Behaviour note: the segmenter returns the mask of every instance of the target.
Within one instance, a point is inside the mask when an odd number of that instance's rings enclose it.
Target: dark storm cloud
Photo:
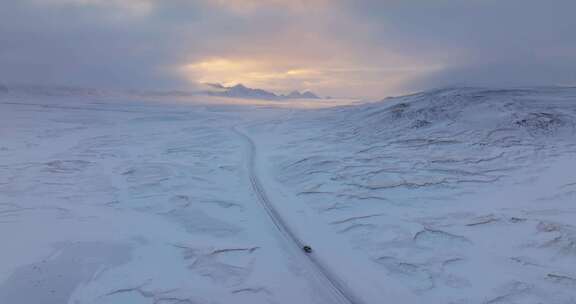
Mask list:
[[[431,56],[445,65],[442,70],[413,80],[405,86],[417,89],[428,87],[455,85],[537,85],[576,84],[576,19],[574,15],[576,8],[576,2],[571,0],[540,1],[536,0],[470,0],[466,1],[450,0],[428,1],[361,1],[348,2],[348,8],[355,12],[357,18],[366,18],[375,30],[375,39],[388,44],[390,48],[399,50],[414,57],[421,56]]]
[[[174,22],[163,22],[159,17],[153,24],[143,17],[130,15],[133,12],[117,12],[122,8],[76,5],[40,5],[24,0],[0,4],[0,72],[0,81],[16,83],[65,84],[85,86],[120,87],[159,87],[177,85],[183,81],[162,68],[177,64],[180,55],[188,48],[188,43],[182,34],[174,31]]]

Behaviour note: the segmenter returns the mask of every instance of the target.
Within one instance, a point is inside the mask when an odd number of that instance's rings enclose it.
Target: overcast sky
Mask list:
[[[294,89],[311,90],[323,95],[368,97],[377,98],[440,86],[464,85],[503,86],[548,85],[576,85],[576,0],[243,0],[0,0],[0,84],[51,84],[107,88],[162,89],[195,89],[199,83],[216,82],[232,85],[237,83],[282,92]]]

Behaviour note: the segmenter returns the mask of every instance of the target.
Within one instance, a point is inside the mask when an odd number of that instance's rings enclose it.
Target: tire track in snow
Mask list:
[[[313,252],[308,254],[304,253],[302,248],[305,244],[295,234],[274,207],[269,198],[257,175],[255,166],[256,160],[256,146],[252,138],[234,126],[233,131],[244,141],[247,148],[247,164],[251,186],[257,197],[261,205],[268,215],[278,232],[284,237],[286,242],[293,247],[295,256],[299,259],[307,271],[313,275],[317,282],[323,285],[333,299],[330,303],[338,303],[359,304],[363,303],[358,300],[338,278],[317,258]]]

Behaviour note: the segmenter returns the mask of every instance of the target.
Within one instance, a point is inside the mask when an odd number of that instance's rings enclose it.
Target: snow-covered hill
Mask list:
[[[576,88],[547,88],[500,90],[459,88],[431,91],[366,105],[300,113],[277,125],[273,137],[263,128],[253,128],[260,134],[270,167],[269,174],[297,201],[303,202],[300,210],[313,210],[305,216],[294,212],[293,221],[330,227],[333,239],[325,235],[314,239],[318,246],[344,239],[356,253],[353,260],[363,259],[380,271],[382,278],[390,277],[399,282],[425,303],[570,303],[576,296]]]

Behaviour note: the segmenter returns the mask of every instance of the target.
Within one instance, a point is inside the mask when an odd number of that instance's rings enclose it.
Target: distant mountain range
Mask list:
[[[309,91],[301,92],[297,91],[293,91],[288,94],[276,94],[272,92],[260,89],[250,88],[240,84],[231,87],[227,87],[220,84],[204,84],[207,88],[203,90],[193,91],[169,90],[105,90],[88,88],[65,86],[24,85],[17,85],[7,86],[0,83],[0,95],[10,94],[15,95],[48,96],[122,96],[126,95],[148,97],[183,97],[199,95],[219,96],[224,97],[254,99],[273,100],[296,99],[321,99],[317,95]]]
[[[205,84],[210,88],[200,93],[213,96],[231,97],[236,98],[267,99],[265,100],[288,99],[320,99],[320,97],[309,91],[301,92],[297,91],[293,91],[290,93],[285,95],[281,94],[279,95],[272,92],[260,89],[249,88],[241,84],[236,85],[231,87],[227,87],[217,83]]]

